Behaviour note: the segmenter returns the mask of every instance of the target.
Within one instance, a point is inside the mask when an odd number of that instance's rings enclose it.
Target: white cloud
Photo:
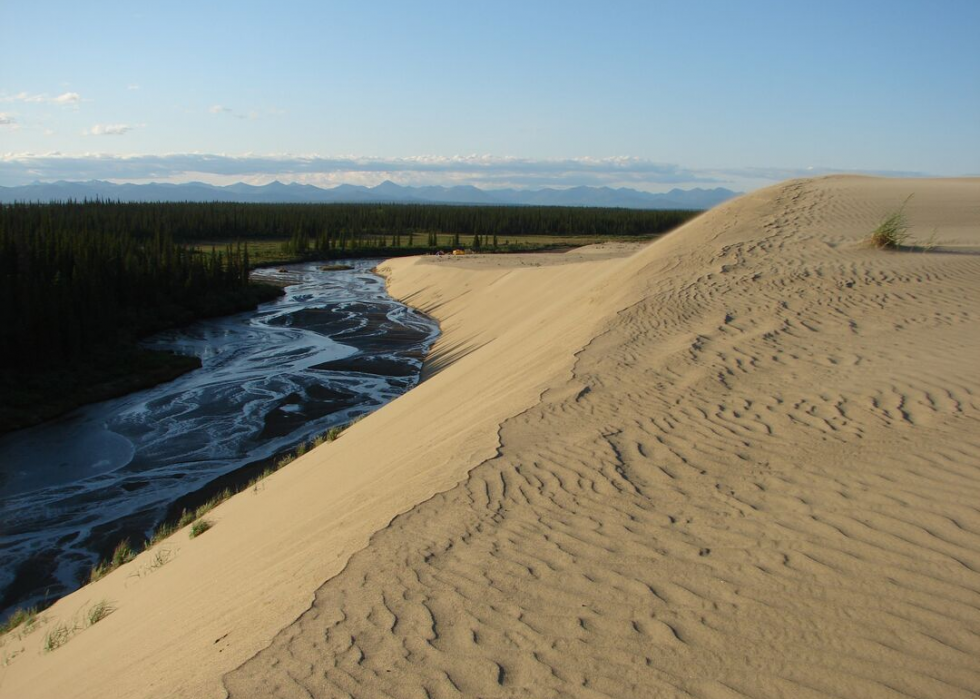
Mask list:
[[[50,100],[53,103],[63,105],[73,105],[81,101],[81,96],[75,92],[66,92]]]
[[[44,94],[31,94],[23,91],[13,95],[5,95],[0,96],[0,102],[48,103],[63,106],[76,106],[83,100],[80,94],[76,92],[66,92],[54,97]]]
[[[255,110],[251,110],[245,113],[239,112],[232,109],[232,108],[221,105],[213,105],[207,110],[212,114],[227,114],[235,118],[245,120],[255,120],[260,117],[260,113]]]
[[[82,133],[85,135],[104,136],[120,136],[125,134],[134,129],[136,127],[125,124],[97,124],[87,131]]]
[[[675,165],[628,157],[598,158],[538,159],[480,155],[430,156],[391,158],[357,156],[229,155],[201,153],[127,156],[104,154],[67,155],[59,154],[7,154],[0,157],[0,177],[6,181],[21,179],[100,179],[134,181],[181,181],[195,179],[217,183],[244,180],[261,182],[275,179],[324,185],[348,183],[376,184],[388,178],[404,184],[469,184],[490,188],[594,185],[625,186],[659,190],[668,185],[718,183],[710,174]],[[122,135],[134,127],[128,125],[98,125],[85,132],[90,135]]]
[[[404,185],[465,184],[487,189],[592,186],[627,187],[648,191],[664,191],[673,187],[726,187],[745,190],[786,179],[843,171],[829,168],[693,168],[634,157],[540,159],[485,155],[419,156],[396,158],[353,156],[222,154],[186,153],[159,155],[122,155],[91,153],[81,155],[12,153],[0,154],[0,182],[22,183],[34,180],[102,180],[139,182],[154,181],[179,182],[198,180],[220,185],[244,180],[259,185],[275,180],[330,186],[343,183],[375,185],[388,178]],[[127,125],[101,125],[86,132],[95,135],[120,135],[134,127]],[[876,172],[867,174],[903,176],[923,173]]]
[[[130,91],[136,91],[140,89],[142,87],[138,84],[131,84],[127,85],[126,89]]]
[[[17,121],[10,113],[0,112],[0,126],[11,127],[17,127]]]

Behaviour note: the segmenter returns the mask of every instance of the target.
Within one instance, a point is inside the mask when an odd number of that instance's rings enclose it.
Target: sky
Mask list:
[[[795,1],[495,2],[290,2],[211,1],[63,2],[0,0],[0,186],[59,180],[251,182],[293,181],[325,186],[340,184],[472,184],[483,188],[599,185],[652,191],[717,186],[748,190],[790,177],[836,172],[942,176],[980,175],[980,0]]]

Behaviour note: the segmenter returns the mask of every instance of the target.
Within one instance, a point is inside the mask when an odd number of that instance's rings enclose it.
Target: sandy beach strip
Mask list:
[[[210,514],[214,528],[192,541],[181,531],[159,546],[172,552],[164,566],[153,566],[153,551],[53,605],[33,632],[3,638],[2,697],[332,697],[336,696],[965,697],[980,693],[980,308],[980,179],[916,180],[831,177],[788,182],[729,202],[640,250],[609,246],[557,255],[400,259],[383,265],[393,295],[435,316],[443,330],[420,386]],[[884,252],[863,244],[870,230],[911,194],[907,210],[914,236],[941,243],[931,252]],[[77,628],[58,650],[43,652],[44,636],[63,623]],[[116,611],[86,628],[85,611],[105,599]]]

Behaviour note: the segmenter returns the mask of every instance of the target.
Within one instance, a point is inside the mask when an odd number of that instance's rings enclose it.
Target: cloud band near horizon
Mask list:
[[[71,155],[58,153],[43,154],[9,153],[0,155],[0,185],[13,186],[38,181],[77,180],[106,180],[118,182],[183,182],[196,180],[218,185],[242,180],[260,184],[274,180],[328,186],[344,183],[374,185],[388,178],[404,185],[469,184],[485,188],[514,188],[588,186],[625,186],[654,192],[675,186],[723,186],[747,189],[794,177],[842,171],[825,168],[776,168],[698,169],[633,157],[538,159],[482,155],[456,156],[423,156],[391,158],[351,156],[335,157],[278,155],[271,156],[202,154],[132,155],[98,154]],[[928,176],[917,172],[873,172],[893,176]]]

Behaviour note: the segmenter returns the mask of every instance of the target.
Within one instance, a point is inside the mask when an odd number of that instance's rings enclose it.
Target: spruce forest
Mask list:
[[[0,409],[0,431],[44,419],[75,405],[165,380],[196,365],[196,359],[154,356],[138,347],[137,340],[153,332],[201,318],[245,310],[275,296],[279,290],[249,282],[249,241],[281,240],[283,253],[293,258],[424,252],[438,248],[438,235],[449,235],[454,244],[495,250],[499,236],[655,236],[676,227],[698,212],[546,207],[342,204],[314,205],[207,203],[122,203],[95,201],[45,204],[16,204],[0,206],[0,386],[9,400]],[[40,405],[35,415],[23,416],[18,406]]]
[[[27,204],[4,205],[0,217],[4,227],[31,231],[48,229],[78,232],[96,230],[107,233],[134,235],[141,239],[161,233],[178,242],[229,241],[278,238],[288,239],[299,233],[313,241],[323,235],[363,243],[381,235],[417,236],[420,245],[429,233],[459,235],[462,239],[513,236],[595,236],[630,237],[658,235],[674,228],[696,215],[698,211],[617,209],[572,207],[472,206],[421,204],[262,204],[223,203],[121,203],[96,201],[83,203]]]

